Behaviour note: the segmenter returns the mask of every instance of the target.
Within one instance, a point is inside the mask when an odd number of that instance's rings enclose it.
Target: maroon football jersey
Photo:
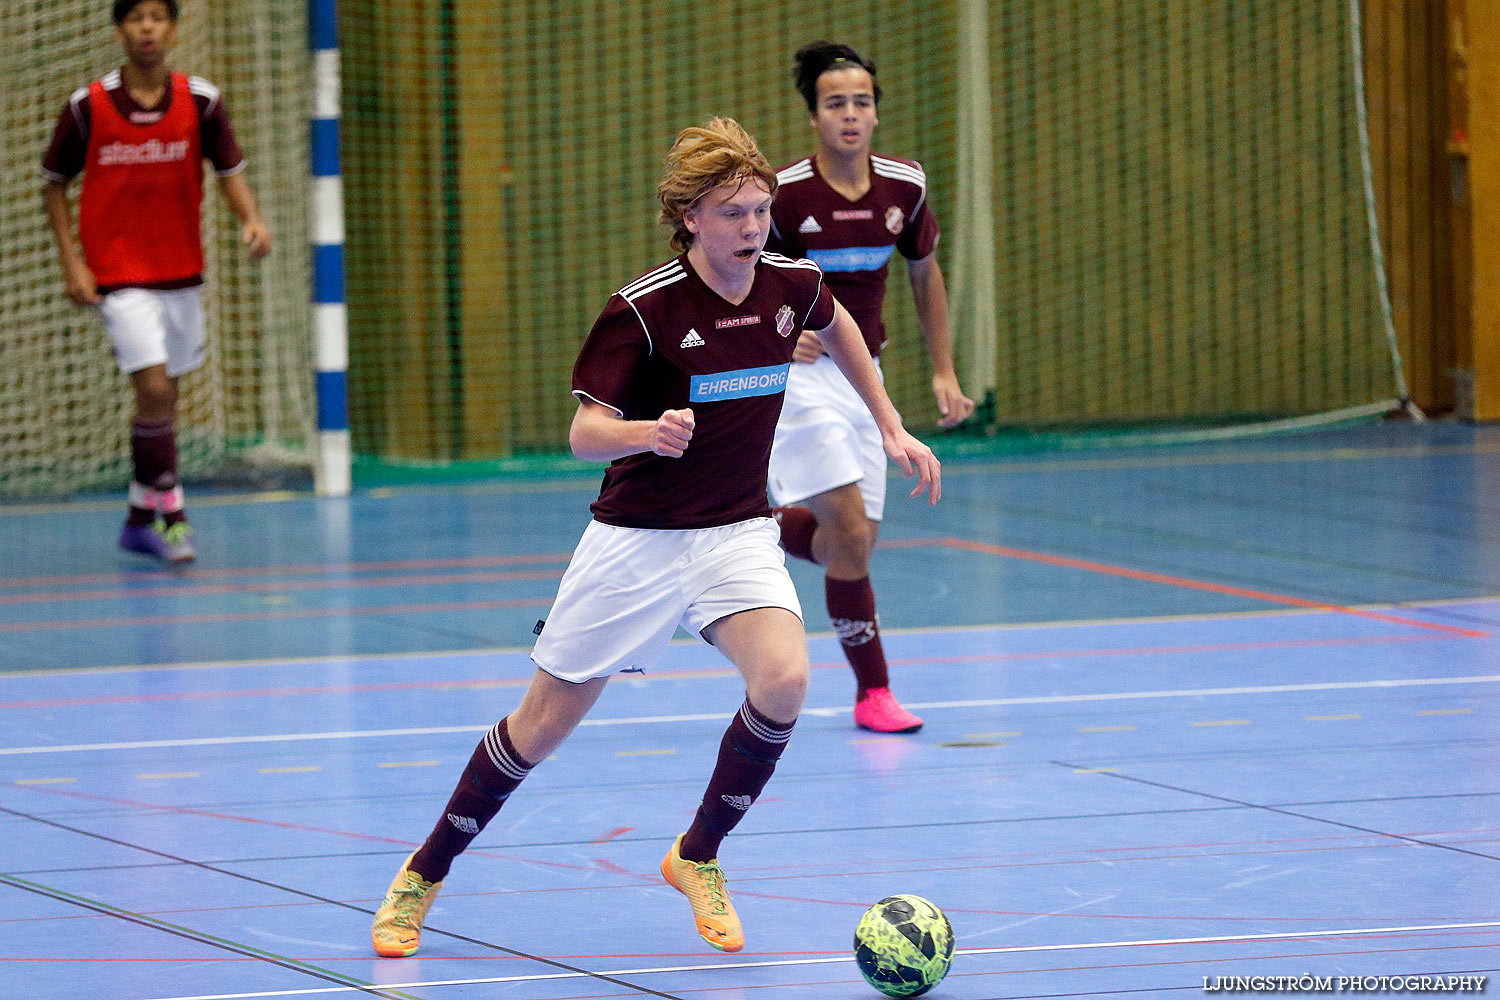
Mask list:
[[[814,156],[802,159],[778,170],[779,187],[772,206],[772,234],[767,248],[790,257],[808,257],[821,266],[829,289],[857,322],[872,354],[877,356],[887,341],[881,314],[886,289],[887,263],[894,248],[911,261],[924,258],[935,249],[940,234],[938,224],[927,203],[925,174],[917,162],[871,153],[871,189],[855,202],[834,190],[820,174]]]
[[[797,334],[804,329],[823,330],[833,322],[835,304],[815,263],[762,253],[749,296],[735,306],[704,284],[684,254],[634,280],[612,296],[587,337],[574,368],[573,391],[578,398],[605,404],[629,420],[656,420],[667,409],[692,408],[695,422],[692,439],[680,459],[643,452],[615,460],[605,472],[599,499],[590,507],[597,521],[619,526],[658,529],[685,529],[719,526],[770,514],[765,491],[769,456]]]

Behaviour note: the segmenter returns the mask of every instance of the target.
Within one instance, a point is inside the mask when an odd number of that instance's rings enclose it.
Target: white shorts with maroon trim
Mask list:
[[[775,433],[770,461],[768,485],[772,501],[779,506],[792,505],[850,483],[858,483],[867,519],[881,521],[885,502],[887,462],[877,424],[865,404],[831,358],[825,355],[812,364],[794,363],[790,370],[782,412]]]
[[[206,338],[200,286],[169,290],[130,288],[120,289],[106,294],[98,307],[121,371],[128,374],[157,365],[165,365],[167,375],[173,377],[195,370],[205,362]]]
[[[566,682],[577,683],[627,670],[645,671],[655,665],[678,626],[701,637],[707,626],[734,613],[765,607],[785,608],[801,618],[801,608],[779,544],[779,529],[771,518],[754,518],[734,524],[703,529],[661,530],[619,527],[593,520],[585,530],[559,586],[557,597],[531,655],[540,668]]]

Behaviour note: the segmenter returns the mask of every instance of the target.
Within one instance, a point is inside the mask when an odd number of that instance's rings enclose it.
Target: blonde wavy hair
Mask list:
[[[686,128],[679,133],[666,159],[667,171],[657,188],[661,207],[659,223],[672,227],[671,247],[679,252],[688,250],[693,245],[693,236],[684,223],[684,213],[705,195],[717,187],[759,179],[774,196],[777,186],[775,171],[759,149],[755,139],[734,119],[717,116],[704,125]]]

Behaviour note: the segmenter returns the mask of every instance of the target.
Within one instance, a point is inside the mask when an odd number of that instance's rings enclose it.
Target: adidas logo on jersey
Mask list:
[[[733,808],[740,811],[747,811],[752,803],[751,797],[747,795],[721,795],[721,799]]]
[[[695,329],[691,328],[680,344],[680,348],[688,348],[700,346],[704,346],[706,342],[702,338]]]
[[[822,228],[811,214],[799,226],[799,233],[805,234],[822,232]]]

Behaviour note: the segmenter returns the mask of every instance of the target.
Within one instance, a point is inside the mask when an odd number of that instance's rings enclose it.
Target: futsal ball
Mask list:
[[[864,978],[876,989],[887,996],[900,998],[920,996],[942,981],[949,969],[954,951],[954,938],[950,922],[937,906],[921,896],[902,894],[882,899],[865,912],[858,923],[854,935],[855,959]]]

